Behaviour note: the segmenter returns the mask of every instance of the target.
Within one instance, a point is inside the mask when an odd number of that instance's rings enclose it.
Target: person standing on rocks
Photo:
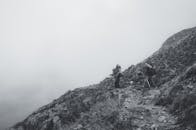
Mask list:
[[[112,76],[113,76],[115,81],[114,82],[114,87],[116,88],[120,88],[120,80],[123,75],[122,76],[121,70],[121,66],[120,65],[115,65],[117,66],[113,69],[113,73]]]
[[[155,85],[152,79],[152,78],[156,73],[156,72],[155,68],[151,65],[147,63],[145,63],[144,70],[143,72],[145,77],[145,83],[144,87],[153,88],[155,88]]]

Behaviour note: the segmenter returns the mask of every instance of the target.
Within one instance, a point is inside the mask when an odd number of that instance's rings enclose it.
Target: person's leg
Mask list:
[[[152,79],[152,77],[148,77],[150,78],[148,80],[151,88],[155,88],[155,85]]]
[[[119,88],[119,80],[117,78],[115,81],[115,88]]]
[[[142,95],[146,94],[145,93],[149,88],[148,78],[145,78],[144,82],[144,86],[142,90]]]

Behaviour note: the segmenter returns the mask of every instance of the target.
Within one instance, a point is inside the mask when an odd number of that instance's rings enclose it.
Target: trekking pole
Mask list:
[[[150,89],[151,87],[151,86],[148,79],[147,78],[147,82]]]
[[[119,102],[119,110],[121,106],[121,94],[119,94],[119,100],[118,98]]]

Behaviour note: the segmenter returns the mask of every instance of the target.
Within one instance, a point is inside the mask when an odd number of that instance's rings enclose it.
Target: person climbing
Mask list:
[[[155,68],[151,65],[147,63],[145,63],[144,69],[144,73],[143,71],[145,78],[145,86],[144,84],[145,87],[148,86],[148,88],[154,88],[155,86],[155,85],[152,79],[153,77],[156,73],[156,72]]]
[[[120,71],[121,73],[121,66],[117,64],[116,67],[111,71],[113,71],[112,76],[116,76]]]
[[[117,64],[115,68],[113,70],[113,74],[112,75],[114,78],[115,82],[114,83],[114,87],[116,88],[120,88],[120,80],[123,75],[122,76],[121,70],[121,66]]]

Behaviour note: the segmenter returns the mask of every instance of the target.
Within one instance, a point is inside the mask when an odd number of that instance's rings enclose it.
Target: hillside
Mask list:
[[[133,65],[124,71],[121,83],[122,88],[117,89],[113,87],[114,81],[113,77],[109,77],[97,84],[67,92],[59,98],[47,105],[42,107],[30,115],[23,121],[18,123],[9,130],[153,130],[153,128],[157,128],[159,130],[183,130],[187,129],[192,130],[196,130],[196,60],[196,28],[190,28],[192,29],[187,29],[175,34],[165,41],[162,47],[150,57],[146,59],[142,62],[136,65]],[[144,76],[140,74],[142,72],[145,62],[152,64],[156,69],[156,74],[153,78],[156,85],[156,88],[147,89],[143,87],[144,85]]]

